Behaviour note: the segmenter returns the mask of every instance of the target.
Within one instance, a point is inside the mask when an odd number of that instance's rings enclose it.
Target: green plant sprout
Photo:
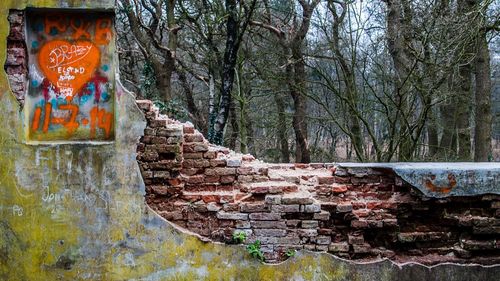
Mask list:
[[[285,252],[285,256],[289,258],[294,257],[296,254],[296,250],[294,249],[289,249]]]
[[[246,239],[247,238],[247,234],[245,232],[241,231],[236,231],[238,232],[234,232],[232,238],[235,243],[239,244],[243,243]]]
[[[250,244],[246,247],[249,254],[253,257],[261,261],[262,263],[265,259],[261,248],[260,240],[256,240],[255,242]]]

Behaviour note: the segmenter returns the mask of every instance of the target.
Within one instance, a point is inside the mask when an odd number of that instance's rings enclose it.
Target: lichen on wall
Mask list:
[[[445,264],[430,268],[416,264],[400,266],[388,261],[365,264],[352,263],[329,255],[301,252],[291,259],[278,265],[262,264],[248,255],[243,247],[201,242],[197,237],[179,230],[149,209],[144,202],[145,187],[136,161],[136,145],[145,127],[145,119],[135,103],[134,97],[117,83],[115,105],[115,139],[113,143],[99,144],[94,143],[31,145],[24,143],[24,114],[10,88],[3,70],[0,75],[0,167],[0,280],[292,280],[416,280],[415,276],[423,280],[467,280],[473,277],[479,280],[493,280],[500,272],[499,267],[463,266]],[[23,9],[27,7],[52,8],[64,7],[85,8],[111,8],[113,1],[34,1],[11,0],[0,3],[0,38],[7,38],[8,30],[7,16],[9,9]],[[6,60],[6,40],[0,41],[0,60]]]

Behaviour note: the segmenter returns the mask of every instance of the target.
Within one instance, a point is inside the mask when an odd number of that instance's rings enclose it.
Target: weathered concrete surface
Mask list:
[[[347,168],[351,167],[354,168],[364,167],[369,168],[388,168],[393,170],[403,179],[422,192],[425,196],[438,198],[454,196],[473,196],[487,194],[500,194],[500,163],[496,162],[474,163],[470,162],[452,163],[448,162],[438,163],[440,162],[432,163],[426,162],[423,163],[340,163],[339,166]]]
[[[462,266],[445,264],[430,268],[414,264],[398,266],[388,261],[368,264],[353,264],[325,254],[300,253],[295,257],[280,265],[265,265],[249,258],[242,247],[204,243],[194,236],[182,233],[147,208],[144,202],[144,186],[135,157],[135,145],[144,128],[144,120],[131,95],[118,88],[116,102],[116,141],[111,144],[97,145],[91,144],[36,146],[24,144],[23,115],[7,83],[6,74],[2,70],[0,77],[0,177],[0,280],[444,280],[496,280],[500,273],[500,267]],[[7,13],[9,8],[21,9],[27,6],[38,7],[110,7],[111,1],[28,1],[10,0],[0,3],[0,39],[7,36]],[[0,40],[0,60],[5,61],[5,40]]]

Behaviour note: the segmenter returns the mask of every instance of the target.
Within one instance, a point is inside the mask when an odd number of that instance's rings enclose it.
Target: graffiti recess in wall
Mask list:
[[[29,92],[26,98],[26,129],[29,141],[81,141],[85,140],[102,141],[114,140],[114,82],[113,53],[114,48],[112,15],[101,13],[86,14],[67,12],[34,12],[28,14],[27,29],[28,36],[27,41],[29,53],[29,72],[30,78]]]

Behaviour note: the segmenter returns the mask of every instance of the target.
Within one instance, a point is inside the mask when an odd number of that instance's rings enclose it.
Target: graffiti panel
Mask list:
[[[27,18],[27,40],[29,55],[29,88],[25,106],[26,128],[28,141],[109,141],[114,139],[114,98],[115,90],[113,53],[115,49],[112,15],[105,13],[43,12],[31,12]]]

